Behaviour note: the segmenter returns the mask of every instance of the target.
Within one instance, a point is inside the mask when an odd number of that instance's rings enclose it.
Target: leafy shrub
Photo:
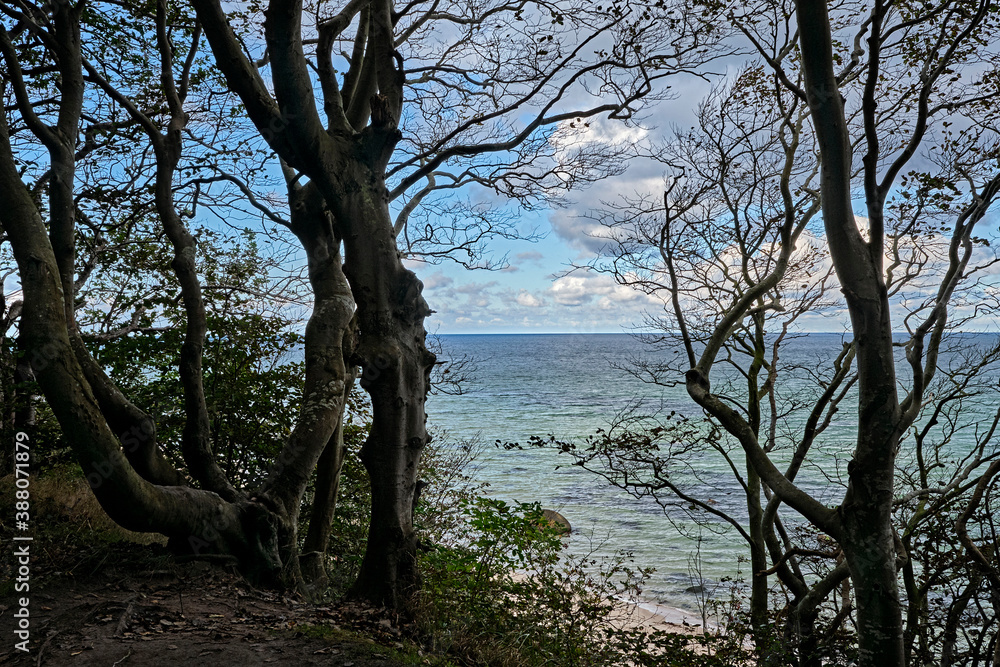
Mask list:
[[[421,560],[425,585],[414,603],[414,616],[435,650],[446,650],[473,664],[503,666],[561,665],[566,667],[608,665],[723,665],[719,659],[689,651],[690,637],[634,625],[627,600],[636,599],[650,571],[634,567],[629,554],[622,552],[610,557],[568,554],[556,530],[543,517],[539,504],[509,503],[482,497],[462,503],[467,531],[460,542],[436,545],[425,552]]]

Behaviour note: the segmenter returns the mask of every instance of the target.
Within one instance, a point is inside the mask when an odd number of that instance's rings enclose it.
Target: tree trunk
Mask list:
[[[869,201],[869,240],[865,240],[858,229],[852,202],[852,147],[834,68],[831,26],[826,4],[795,0],[806,90],[821,156],[821,188],[824,225],[832,259],[848,305],[857,353],[859,400],[857,448],[849,469],[849,485],[839,512],[839,539],[848,562],[856,599],[860,667],[904,667],[902,615],[897,581],[894,533],[891,521],[895,457],[898,449],[900,416],[892,346],[892,331],[886,285],[882,271],[884,229],[882,217],[873,214],[874,202]]]
[[[894,464],[898,443],[896,424],[898,410],[887,301],[880,309],[871,307],[871,300],[858,300],[852,309],[852,321],[858,346],[859,396],[859,420],[858,443],[854,459],[848,464],[849,484],[840,511],[843,529],[841,543],[850,569],[857,610],[856,620],[859,634],[859,660],[861,665],[900,666],[904,663],[902,610],[899,597],[896,561],[895,535],[891,519],[894,482]],[[875,317],[864,317],[875,309]],[[852,303],[852,295],[848,292],[848,304]]]
[[[339,492],[339,483],[347,451],[344,439],[344,422],[348,397],[352,390],[355,377],[355,368],[351,361],[355,352],[357,337],[353,321],[343,339],[343,358],[348,371],[348,381],[345,387],[341,412],[334,432],[328,441],[318,462],[313,500],[307,533],[303,544],[300,562],[303,579],[310,596],[314,597],[328,586],[329,578],[326,569],[326,558]]]
[[[311,183],[306,187],[288,186],[292,215],[291,228],[301,242],[308,258],[309,280],[314,292],[313,311],[305,330],[305,383],[301,413],[287,443],[258,494],[272,509],[279,518],[280,551],[285,565],[285,580],[306,594],[311,593],[300,567],[298,544],[298,522],[302,498],[309,480],[342,419],[347,394],[353,375],[344,356],[344,347],[350,345],[350,329],[355,307],[350,288],[342,268],[339,239],[336,235],[325,202]]]
[[[300,565],[303,579],[311,597],[315,597],[329,585],[329,578],[326,569],[326,558],[339,491],[339,483],[346,452],[343,436],[344,416],[343,410],[341,417],[318,462],[313,500],[307,533],[303,543]],[[345,391],[345,404],[350,388]]]
[[[790,637],[797,657],[796,664],[800,667],[822,667],[823,662],[819,651],[820,639],[816,629],[816,624],[819,618],[819,605],[850,575],[845,561],[841,560],[835,568],[819,581],[814,583],[804,595],[797,596],[788,609],[788,630],[786,635]],[[848,610],[844,608],[833,621],[835,625],[841,623]]]
[[[349,233],[345,238],[348,261],[344,268],[353,286],[358,305],[360,340],[357,359],[362,368],[360,384],[371,396],[373,419],[370,433],[361,451],[361,459],[371,479],[372,510],[366,550],[353,594],[399,609],[418,584],[415,559],[417,542],[412,523],[413,504],[420,454],[429,439],[425,426],[425,403],[435,356],[426,348],[423,321],[430,311],[421,295],[422,284],[398,259],[384,188],[363,188],[359,194],[350,197],[351,222],[362,222],[376,240]]]
[[[748,515],[748,530],[750,539],[751,569],[750,621],[759,663],[767,667],[776,666],[782,663],[781,652],[775,641],[775,636],[769,622],[767,545],[765,539],[764,510],[761,504],[762,484],[760,475],[754,469],[749,456],[746,456],[746,499]],[[747,405],[749,425],[756,438],[760,437],[762,423],[761,416],[761,404],[766,394],[761,392],[760,375],[764,365],[764,357],[766,353],[763,311],[758,311],[753,317],[753,327],[751,333],[755,354],[747,373],[748,393]]]
[[[397,127],[402,112],[404,75],[395,45],[393,3],[383,0],[369,4],[364,62],[378,93],[360,101],[355,92],[350,104],[367,106],[369,114],[359,113],[353,126],[344,111],[342,94],[328,70],[323,97],[328,128],[319,117],[313,87],[315,76],[304,56],[301,0],[271,1],[265,13],[265,32],[271,63],[273,95],[244,54],[219,3],[208,0],[192,0],[230,87],[239,94],[258,130],[290,168],[304,173],[321,193],[334,218],[335,227],[344,244],[344,269],[357,305],[359,344],[354,361],[363,368],[360,384],[371,396],[374,424],[360,455],[371,479],[373,505],[368,545],[354,593],[377,603],[400,607],[416,583],[416,541],[411,520],[420,452],[427,442],[424,407],[434,357],[425,346],[424,318],[431,312],[421,296],[422,284],[402,264],[397,247],[385,181],[386,168],[401,134]],[[367,127],[359,126],[366,116],[371,120]]]
[[[153,485],[139,476],[125,458],[117,438],[109,429],[70,345],[59,271],[41,219],[14,166],[5,123],[0,118],[0,188],[9,195],[5,207],[0,208],[0,228],[8,233],[18,266],[26,301],[20,330],[40,387],[75,453],[86,478],[102,507],[115,522],[130,530],[161,533],[199,553],[207,550],[235,555],[250,577],[266,581],[279,568],[273,527],[267,511],[255,502],[227,503],[214,493],[190,488]]]
[[[71,344],[63,276],[39,210],[24,185],[14,159],[5,114],[0,114],[0,189],[5,195],[4,206],[0,207],[0,230],[9,239],[18,267],[24,298],[19,340],[43,393],[74,453],[95,496],[111,519],[129,530],[166,534],[171,544],[193,554],[215,553],[233,555],[251,581],[276,582],[282,563],[278,551],[278,522],[273,511],[256,498],[227,502],[214,492],[177,486],[156,485],[141,477],[129,462],[115,433],[111,430]]]
[[[91,355],[78,331],[74,330],[70,338],[77,360],[92,390],[110,429],[119,437],[124,454],[138,474],[152,483],[170,486],[188,486],[187,480],[166,458],[157,445],[155,420],[127,399]]]
[[[761,479],[747,460],[747,490],[748,530],[750,537],[751,586],[750,607],[750,620],[756,649],[760,666],[780,665],[782,659],[780,649],[777,645],[776,636],[769,621],[769,596],[767,551],[762,521],[764,512],[760,502],[761,490]]]

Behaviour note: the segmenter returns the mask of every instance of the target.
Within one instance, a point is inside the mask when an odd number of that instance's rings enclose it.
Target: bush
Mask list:
[[[485,496],[488,485],[476,481],[469,471],[480,449],[475,441],[454,442],[438,432],[422,458],[420,478],[424,485],[414,517],[421,545],[419,566],[423,585],[411,603],[412,628],[433,653],[448,652],[461,663],[494,667],[668,665],[680,667],[748,664],[741,642],[676,634],[635,625],[634,604],[650,571],[635,567],[628,552],[608,557],[569,554],[557,528],[544,519],[539,504],[509,503]],[[351,405],[355,418],[345,432],[346,455],[329,549],[330,597],[341,596],[355,579],[365,548],[370,507],[370,485],[357,454],[368,432],[363,402]]]
[[[636,599],[650,571],[634,567],[630,555],[622,551],[611,557],[568,554],[556,530],[543,518],[540,505],[516,503],[481,497],[462,504],[467,532],[460,543],[434,545],[420,559],[425,583],[414,604],[414,617],[435,650],[446,650],[473,664],[496,666],[561,665],[566,667],[608,665],[721,665],[720,660],[688,650],[693,637],[635,626],[628,601]]]

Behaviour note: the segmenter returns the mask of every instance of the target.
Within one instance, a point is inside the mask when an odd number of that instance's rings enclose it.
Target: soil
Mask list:
[[[199,667],[221,667],[278,664],[296,666],[389,667],[440,663],[438,659],[423,656],[415,644],[404,639],[405,631],[394,618],[377,610],[337,603],[313,605],[275,591],[257,590],[226,566],[197,561],[178,564],[155,545],[118,544],[95,570],[73,576],[62,572],[32,572],[30,599],[31,636],[28,654],[14,649],[11,631],[16,604],[13,594],[0,597],[1,640],[0,665],[30,665],[124,667],[135,665],[193,665]],[[33,587],[40,577],[39,591]]]

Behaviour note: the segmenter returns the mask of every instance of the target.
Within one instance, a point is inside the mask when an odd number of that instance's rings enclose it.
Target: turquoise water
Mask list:
[[[602,481],[598,476],[572,465],[572,457],[549,449],[507,450],[493,446],[494,441],[526,443],[532,434],[579,442],[604,426],[621,410],[638,401],[645,410],[672,410],[695,418],[701,414],[681,385],[670,387],[647,384],[614,367],[634,357],[663,362],[677,352],[671,349],[655,351],[629,335],[556,334],[550,335],[442,335],[443,358],[473,358],[477,367],[462,396],[434,394],[426,404],[431,428],[451,436],[442,440],[474,438],[486,443],[474,467],[478,478],[490,484],[489,494],[509,501],[536,502],[565,514],[574,527],[569,548],[582,553],[596,547],[600,554],[622,549],[634,553],[636,565],[656,568],[644,596],[658,602],[692,608],[695,599],[685,590],[693,585],[691,560],[700,536],[701,573],[711,582],[736,575],[746,548],[740,536],[716,519],[701,528],[675,509],[667,513],[650,498],[636,499]],[[844,490],[838,479],[854,448],[853,420],[857,406],[850,395],[814,448],[813,462],[802,470],[797,482],[826,504],[838,504]],[[778,382],[782,405],[807,400],[819,391],[810,374],[825,371],[844,339],[838,334],[811,334],[784,343],[781,366],[790,369]],[[693,497],[712,499],[713,505],[741,521],[746,516],[744,495],[722,457],[705,453],[690,461],[691,471],[678,476]],[[721,365],[712,380],[716,392],[725,378],[737,377]],[[787,431],[792,434],[806,417],[793,414],[787,421]],[[782,459],[784,455],[780,439],[775,458]],[[984,414],[996,403],[978,405]]]

